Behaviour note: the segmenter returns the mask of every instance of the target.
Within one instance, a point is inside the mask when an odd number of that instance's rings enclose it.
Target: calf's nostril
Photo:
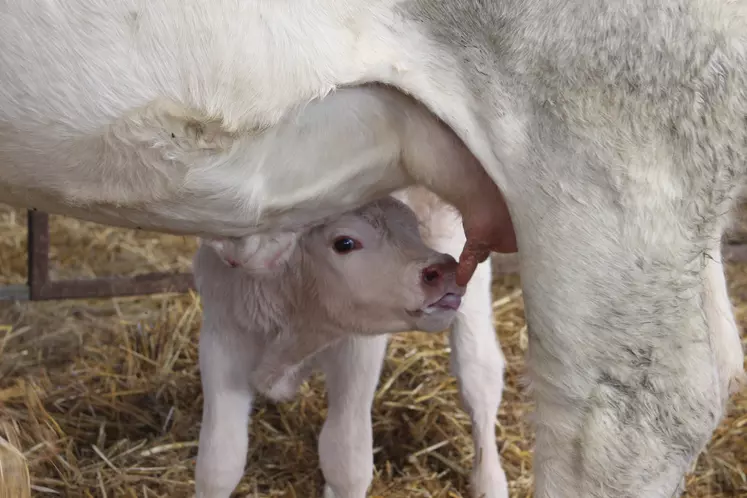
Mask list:
[[[427,284],[432,284],[430,285],[436,284],[441,277],[442,276],[442,272],[440,268],[434,265],[424,269],[422,273],[422,277],[423,281]]]

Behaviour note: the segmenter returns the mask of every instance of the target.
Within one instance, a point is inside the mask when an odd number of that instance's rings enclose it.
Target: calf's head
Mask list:
[[[361,333],[393,332],[412,329],[427,331],[439,331],[449,326],[460,304],[465,288],[456,285],[456,261],[449,255],[437,252],[425,245],[420,235],[418,219],[410,208],[390,196],[339,217],[309,231],[299,242],[304,266],[318,293],[319,302],[337,325]]]
[[[256,235],[246,238],[209,240],[204,242],[214,249],[226,264],[260,279],[283,279],[299,287],[294,307],[312,315],[311,320],[320,320],[351,333],[372,334],[410,330],[439,331],[449,326],[455,317],[465,289],[456,284],[456,261],[449,255],[437,252],[425,245],[420,235],[418,219],[410,208],[392,197],[387,197],[356,210],[331,219],[300,234],[285,233]]]

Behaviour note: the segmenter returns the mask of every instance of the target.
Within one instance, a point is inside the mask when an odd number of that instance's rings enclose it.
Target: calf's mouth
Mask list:
[[[434,313],[441,312],[457,311],[462,302],[462,295],[451,292],[447,292],[438,299],[428,304],[417,310],[408,310],[407,312],[410,316],[417,317],[421,317],[425,315],[429,315]]]

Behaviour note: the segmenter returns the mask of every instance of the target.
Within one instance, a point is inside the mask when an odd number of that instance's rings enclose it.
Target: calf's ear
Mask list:
[[[288,262],[296,249],[298,244],[299,234],[296,232],[278,232],[280,233],[252,235],[248,241],[251,253],[247,256],[248,260],[245,264],[251,269],[258,271],[270,271],[282,266]]]
[[[300,234],[293,232],[278,232],[258,234],[239,238],[229,239],[225,238],[203,239],[204,243],[210,247],[230,266],[236,267],[253,274],[261,274],[277,269],[289,261],[297,246]]]
[[[200,237],[198,239],[201,245],[204,245],[211,248],[214,251],[224,260],[230,256],[230,250],[232,242],[226,238],[212,238]]]

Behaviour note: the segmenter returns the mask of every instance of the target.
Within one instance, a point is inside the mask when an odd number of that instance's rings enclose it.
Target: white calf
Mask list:
[[[464,242],[458,215],[427,192],[414,189],[397,195],[419,213],[424,239],[437,250],[427,247],[418,234],[418,220],[406,205],[390,197],[334,219],[302,235],[282,234],[271,240],[262,237],[208,242],[199,248],[193,268],[205,311],[200,340],[200,362],[205,402],[198,454],[196,485],[198,498],[228,497],[243,475],[248,442],[247,423],[256,392],[277,401],[290,398],[315,367],[324,371],[330,409],[319,439],[320,464],[326,481],[325,497],[364,498],[372,478],[373,464],[370,410],[386,348],[387,333],[416,329],[436,332],[451,325],[452,365],[464,403],[472,420],[475,456],[472,484],[475,497],[507,498],[507,485],[496,447],[494,424],[503,386],[503,357],[496,340],[492,320],[489,262],[481,264],[467,288],[457,313],[463,289],[455,285],[455,260],[448,253],[457,254]]]

